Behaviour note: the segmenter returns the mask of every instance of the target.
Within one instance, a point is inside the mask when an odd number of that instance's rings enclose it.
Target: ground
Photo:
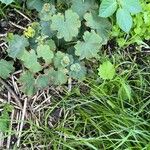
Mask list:
[[[74,150],[78,149],[89,150],[107,149],[146,150],[150,150],[150,110],[150,101],[149,97],[150,93],[150,54],[150,40],[142,40],[146,43],[139,45],[135,43],[130,44],[123,47],[119,47],[116,41],[116,38],[111,38],[100,52],[101,61],[97,61],[93,60],[87,63],[89,76],[84,81],[80,82],[74,80],[62,86],[49,86],[43,90],[39,90],[34,96],[26,96],[20,89],[20,84],[17,82],[19,77],[22,72],[23,68],[17,60],[14,65],[15,67],[15,72],[6,80],[0,78],[0,112],[2,117],[4,108],[8,109],[8,119],[0,119],[4,121],[9,129],[6,133],[0,132],[0,146],[3,149],[45,149]],[[21,10],[20,8],[12,5],[4,11],[6,15],[1,15],[2,17],[0,21],[0,59],[10,60],[6,51],[8,44],[5,40],[7,34],[11,32],[13,33],[22,34],[28,24],[35,21],[37,17],[37,12],[33,10]],[[98,67],[107,57],[116,63],[116,78],[109,81],[102,81],[98,75]],[[122,91],[122,87],[125,87]]]

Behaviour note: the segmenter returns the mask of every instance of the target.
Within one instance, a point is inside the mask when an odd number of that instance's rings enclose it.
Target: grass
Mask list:
[[[117,84],[115,79],[111,81],[103,81],[99,79],[98,81],[90,77],[85,83],[81,83],[88,89],[89,93],[80,92],[82,88],[79,86],[75,87],[70,94],[66,92],[65,96],[61,97],[60,100],[56,99],[52,99],[53,105],[48,108],[40,114],[40,120],[34,122],[33,120],[28,120],[27,125],[28,123],[29,128],[25,128],[22,135],[22,145],[29,146],[33,149],[37,147],[42,149],[52,149],[56,150],[60,149],[65,150],[78,150],[76,149],[85,150],[97,150],[101,149],[108,150],[114,149],[119,150],[150,150],[150,110],[149,112],[150,104],[150,90],[149,73],[145,73],[145,70],[149,70],[149,64],[142,69],[143,64],[140,65],[134,62],[125,62],[121,64],[119,69],[129,66],[128,67],[125,72],[119,75],[119,72],[116,78],[121,78],[121,80],[117,80]],[[118,93],[119,88],[122,85],[122,79],[126,84],[129,84],[132,90],[132,94],[130,100],[128,97],[125,101]],[[53,118],[55,112],[60,109],[62,110],[57,112],[59,112],[60,116],[58,114],[57,118],[58,120],[54,123],[52,123],[55,117]],[[127,64],[124,67],[123,64]],[[96,73],[94,76],[97,77]],[[108,88],[106,91],[106,87]],[[51,122],[52,124],[48,123]]]
[[[24,120],[22,132],[18,132],[21,121],[21,111],[15,110],[14,119],[12,116],[12,124],[9,131],[0,138],[8,140],[11,134],[11,140],[15,142],[10,144],[12,149],[18,149],[18,145],[15,139],[21,133],[21,140],[19,144],[20,149],[27,148],[32,150],[36,149],[51,150],[49,149],[58,150],[125,150],[150,150],[150,94],[150,67],[149,57],[146,52],[144,55],[143,53],[135,50],[129,53],[121,49],[110,52],[112,53],[101,54],[100,61],[95,63],[102,63],[106,58],[110,58],[111,60],[116,66],[117,75],[114,79],[107,81],[100,79],[97,74],[98,65],[90,65],[90,68],[94,68],[94,72],[89,76],[87,80],[80,84],[73,86],[71,92],[65,91],[65,89],[52,89],[50,97],[45,94],[46,92],[41,96],[41,92],[36,97],[40,97],[34,104],[33,100],[37,98],[27,99],[28,103],[26,111],[27,116]],[[6,16],[8,9],[0,4],[0,15],[6,19]],[[17,86],[13,89],[18,89],[16,79],[18,75],[17,73],[11,86]],[[15,3],[10,7],[19,9],[21,8],[19,3]],[[1,93],[6,92],[3,87],[0,90]],[[25,10],[26,14],[30,14],[30,10]],[[7,97],[11,98],[9,92]],[[22,101],[26,98],[22,97]],[[60,93],[57,91],[64,91]],[[16,92],[18,95],[21,94]],[[1,104],[0,108],[2,108]]]

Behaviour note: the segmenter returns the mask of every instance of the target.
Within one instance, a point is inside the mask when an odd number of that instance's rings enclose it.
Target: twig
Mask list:
[[[6,46],[6,42],[2,42],[0,45],[0,47],[4,45]]]
[[[14,109],[11,114],[11,120],[10,125],[9,134],[7,135],[9,135],[7,139],[7,147],[6,145],[7,149],[10,149],[11,137],[12,126],[14,117]]]
[[[25,116],[26,112],[27,104],[27,98],[25,98],[24,102],[24,106],[23,107],[21,121],[20,128],[18,137],[17,146],[18,148],[20,145],[21,135],[24,123]]]
[[[15,9],[14,10],[26,19],[31,22],[31,19],[29,18],[21,12],[19,10]]]
[[[27,29],[23,27],[14,23],[11,21],[9,21],[10,24],[20,29],[24,30]]]
[[[3,34],[0,34],[0,38],[1,36],[2,38],[7,36],[7,33]]]
[[[20,108],[22,108],[22,105],[19,98],[18,97],[11,88],[5,81],[2,81],[4,80],[0,78],[0,83],[2,83],[5,87],[13,96],[15,100],[15,101]]]

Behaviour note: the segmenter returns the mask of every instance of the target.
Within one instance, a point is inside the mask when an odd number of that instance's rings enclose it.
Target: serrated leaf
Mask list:
[[[36,91],[35,86],[35,79],[32,73],[28,71],[27,71],[22,74],[21,75],[19,79],[19,83],[23,86],[21,86],[21,91],[25,94],[29,96],[33,96],[31,95],[35,94]]]
[[[116,11],[117,7],[117,1],[115,0],[102,0],[102,3],[100,5],[99,12],[99,16],[102,17],[109,17],[110,16]]]
[[[92,30],[91,32],[86,31],[84,34],[83,39],[85,40],[82,42],[80,41],[79,40],[75,46],[75,54],[78,56],[80,56],[80,60],[84,59],[85,58],[89,59],[97,56],[97,52],[98,54],[100,47],[101,49],[102,44],[101,41],[102,43],[102,38]]]
[[[79,19],[79,17],[76,13],[71,10],[67,10],[66,12],[65,10],[65,15],[64,15],[60,13],[57,13],[59,14],[53,16],[52,18],[52,22],[51,26],[52,30],[56,30],[57,32],[57,36],[59,39],[64,38],[65,41],[71,41],[73,37],[76,37],[78,35],[79,29],[81,25],[81,23]]]
[[[41,75],[37,78],[36,82],[36,86],[38,89],[42,89],[47,87],[49,84],[49,80],[48,75]]]
[[[106,61],[102,63],[102,66],[101,64],[98,70],[98,74],[101,78],[105,80],[110,79],[110,80],[113,79],[114,75],[115,77],[115,69],[114,65],[110,62],[108,61]]]
[[[95,0],[83,0],[85,1],[81,0],[72,0],[72,4],[71,9],[79,15],[82,20],[84,15],[87,11],[89,12],[93,9],[97,7],[96,4]]]
[[[84,18],[86,21],[86,25],[92,29],[95,29],[100,36],[101,36],[103,40],[103,44],[106,44],[109,38],[110,28],[111,30],[111,25],[109,21],[107,20],[109,19],[98,17],[98,16],[96,12],[94,14],[94,12],[92,13],[86,13],[84,17]]]
[[[42,69],[41,65],[37,62],[37,55],[36,55],[34,50],[29,51],[31,52],[25,51],[24,53],[20,58],[23,62],[26,68],[28,68],[31,72],[36,73],[42,70]]]
[[[84,66],[79,63],[75,63],[71,65],[70,68],[69,76],[75,79],[79,80],[83,80],[84,79],[86,74],[86,70],[85,66]]]
[[[130,14],[126,9],[120,8],[117,10],[116,16],[117,20],[117,23],[122,30],[127,33],[129,33],[129,32],[131,28],[133,23],[132,18]]]
[[[48,45],[39,45],[37,48],[37,54],[38,58],[42,57],[48,65],[49,64],[51,63],[54,56],[53,50],[52,52],[50,48]]]
[[[128,10],[131,14],[136,14],[142,11],[142,8],[140,4],[139,0],[122,0],[121,3],[121,4],[123,8]]]
[[[67,54],[63,53],[59,51],[55,54],[54,60],[54,64],[55,68],[64,68],[68,66],[69,64],[70,66],[70,62],[71,64],[73,60],[72,59],[74,58],[70,58],[72,57]]]
[[[53,69],[49,70],[49,71],[48,75],[52,84],[57,85],[61,85],[66,83],[67,81],[67,75],[61,70],[56,71]]]
[[[13,0],[0,0],[1,2],[7,5],[11,4],[11,3],[15,1]]]
[[[0,61],[0,77],[4,79],[8,78],[10,75],[10,73],[14,71],[16,69],[13,67],[13,63],[2,59]]]
[[[20,57],[24,52],[26,47],[30,46],[29,45],[29,43],[27,39],[28,38],[26,38],[23,36],[16,35],[12,35],[11,39],[8,39],[8,44],[9,46],[7,52],[8,50],[8,55],[11,57],[15,59]]]

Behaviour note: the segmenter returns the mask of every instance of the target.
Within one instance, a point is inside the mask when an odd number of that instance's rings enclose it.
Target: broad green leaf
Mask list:
[[[54,69],[50,69],[52,70],[49,70],[49,74],[48,75],[52,84],[57,85],[61,85],[66,83],[67,81],[67,75],[65,74],[66,73],[61,70],[55,71]]]
[[[37,62],[37,55],[36,55],[34,50],[29,51],[31,52],[25,51],[24,53],[20,58],[23,62],[26,68],[28,68],[31,72],[36,73],[42,70],[42,69],[41,65]]]
[[[0,61],[0,77],[4,79],[8,78],[10,75],[10,73],[14,71],[16,69],[13,67],[13,63],[2,59]]]
[[[130,14],[126,9],[120,8],[116,11],[118,12],[116,14],[117,22],[119,26],[124,32],[129,33],[129,32],[131,28],[133,23],[132,18]]]
[[[97,56],[97,54],[99,51],[102,45],[102,38],[92,30],[91,32],[85,31],[87,32],[85,32],[83,37],[84,41],[78,41],[76,45],[75,46],[75,54],[78,56],[80,56],[80,60],[84,59],[85,58],[89,59]]]
[[[115,0],[102,0],[102,2],[99,9],[99,16],[102,17],[108,17],[112,15],[116,10],[117,8],[117,1]]]
[[[28,71],[27,71],[22,74],[21,75],[19,79],[19,83],[23,86],[21,86],[21,91],[25,94],[29,96],[33,96],[31,95],[35,94],[36,91],[35,86],[35,79],[32,73]]]
[[[43,74],[45,75],[41,75],[37,78],[36,82],[36,86],[38,89],[42,89],[47,87],[49,84],[49,80],[48,75],[47,75]]]
[[[84,66],[79,63],[75,63],[71,65],[70,68],[69,76],[75,79],[79,80],[83,80],[84,79],[86,74],[86,70],[85,66]]]
[[[84,15],[86,12],[89,12],[93,9],[97,7],[95,0],[83,0],[85,1],[81,0],[72,0],[72,4],[71,9],[79,15],[82,20]]]
[[[142,11],[142,8],[140,3],[139,0],[122,0],[121,3],[121,4],[123,8],[128,10],[131,14],[136,14]]]
[[[26,47],[30,46],[29,45],[29,41],[28,43],[27,37],[26,39],[24,36],[15,35],[11,35],[13,36],[9,39],[8,40],[9,47],[8,48],[8,55],[11,57],[15,59],[20,57],[24,52]]]
[[[51,63],[54,56],[53,50],[52,52],[50,48],[48,45],[39,45],[37,48],[37,54],[38,58],[42,57],[45,61],[47,64]]]
[[[101,64],[98,70],[98,74],[102,79],[106,80],[107,79],[111,79],[109,80],[113,79],[113,78],[115,75],[115,69],[114,65],[110,62],[108,61],[106,61],[102,63],[102,66]]]
[[[84,18],[86,21],[86,25],[92,29],[95,29],[100,36],[101,36],[103,40],[103,44],[106,44],[109,38],[110,28],[111,30],[111,25],[109,21],[107,20],[109,19],[98,17],[98,16],[96,12],[94,14],[94,12],[92,13],[86,13],[84,17]]]
[[[54,64],[55,68],[64,68],[71,64],[73,60],[72,59],[74,58],[70,58],[72,57],[67,54],[63,53],[59,51],[55,54],[54,59]]]
[[[13,0],[0,0],[0,2],[1,2],[7,5],[11,4],[11,3],[15,1]]]
[[[65,15],[64,15],[60,13],[57,13],[59,14],[53,16],[52,18],[52,22],[51,26],[52,30],[56,30],[57,32],[57,36],[59,39],[64,38],[65,41],[71,41],[73,37],[76,37],[78,35],[79,29],[81,25],[81,23],[79,19],[79,17],[76,13],[71,10],[67,10],[66,12],[65,10]]]
[[[27,2],[26,3],[28,8],[31,9],[35,9],[39,12],[42,10],[43,4],[42,0],[27,0]]]

